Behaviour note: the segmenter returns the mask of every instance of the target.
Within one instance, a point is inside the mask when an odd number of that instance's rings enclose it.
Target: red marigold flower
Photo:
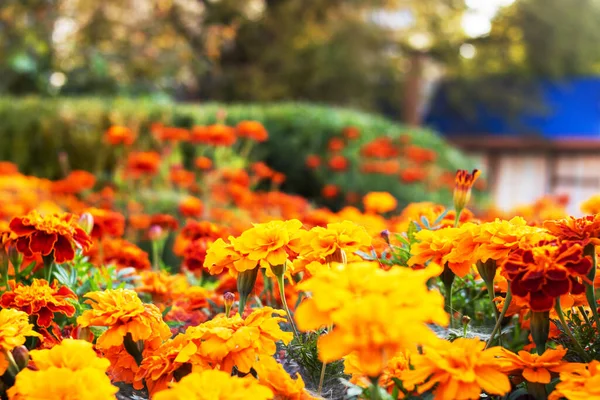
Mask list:
[[[188,220],[185,225],[179,233],[175,240],[173,250],[176,255],[183,256],[186,248],[192,241],[204,240],[209,245],[220,238],[224,239],[228,237],[229,233],[227,229],[222,226],[206,221],[200,221]]]
[[[328,145],[328,150],[331,152],[338,152],[344,149],[345,147],[345,143],[343,139],[338,137],[334,137],[329,140]]]
[[[138,177],[144,175],[153,175],[157,173],[161,162],[161,157],[159,153],[151,151],[152,152],[133,152],[129,154],[127,161],[127,172],[134,177]]]
[[[154,226],[158,226],[165,230],[173,231],[178,229],[179,223],[176,218],[170,215],[166,214],[155,214],[150,217],[150,227]]]
[[[184,252],[183,267],[190,271],[202,271],[208,248],[207,240],[196,240],[189,243]]]
[[[169,176],[171,182],[177,186],[184,188],[190,188],[195,182],[196,178],[194,172],[186,170],[180,166],[175,167],[171,168]]]
[[[348,161],[344,156],[340,155],[334,155],[336,156],[331,157],[328,163],[329,168],[334,171],[343,171],[347,169],[348,167]]]
[[[104,138],[106,142],[114,146],[122,144],[126,146],[132,145],[136,137],[132,130],[127,127],[123,126],[111,126],[105,133]]]
[[[96,208],[90,208],[85,210],[88,213],[93,217],[93,228],[91,234],[92,238],[101,238],[105,236],[119,237],[123,235],[125,227],[125,217],[120,213],[114,211]]]
[[[25,285],[21,283],[11,285],[11,291],[5,292],[0,299],[0,303],[3,308],[11,308],[19,310],[31,315],[37,316],[37,324],[42,327],[47,327],[51,325],[55,313],[63,314],[69,317],[73,316],[76,310],[74,306],[68,299],[77,299],[77,295],[65,286],[57,287],[56,281],[49,285],[47,281],[42,279],[34,279],[31,285]]]
[[[322,194],[324,198],[329,198],[329,199],[337,197],[340,191],[338,187],[338,186],[332,184],[328,184],[324,186],[322,190]]]
[[[394,144],[390,138],[386,137],[380,137],[362,146],[361,151],[361,155],[368,157],[386,159],[398,157],[400,151]]]
[[[415,167],[411,167],[413,168],[408,168],[404,170],[400,173],[400,178],[403,182],[407,183],[411,183],[423,181],[426,178],[427,174],[425,170],[421,168]]]
[[[342,131],[343,136],[347,139],[351,140],[358,139],[360,136],[360,131],[357,127],[351,126],[347,126],[349,127],[345,127]]]
[[[422,163],[431,162],[435,161],[437,157],[437,153],[435,151],[416,146],[408,146],[405,151],[408,158],[417,163]]]
[[[53,193],[66,194],[76,194],[93,188],[96,182],[96,177],[88,171],[78,170],[74,170],[64,179],[52,182],[51,189]]]
[[[186,196],[179,204],[178,208],[181,215],[185,217],[199,217],[202,215],[204,208],[203,202],[196,197],[190,196]]]
[[[155,129],[153,133],[158,140],[163,141],[173,142],[173,143],[190,140],[190,133],[187,129],[178,127],[171,127],[161,126],[160,129]]]
[[[260,162],[256,162],[252,164],[251,168],[254,174],[260,179],[271,179],[274,175],[276,172],[270,168],[269,168],[267,164],[261,161]]]
[[[202,156],[195,158],[194,164],[198,169],[203,170],[208,170],[212,168],[213,163],[211,159],[207,157]]]
[[[268,138],[268,133],[264,126],[260,122],[256,121],[241,121],[236,127],[238,135],[241,137],[245,137],[254,140],[258,142],[265,142]]]
[[[103,262],[107,265],[114,265],[119,269],[131,267],[136,269],[138,271],[151,269],[151,265],[148,254],[136,245],[124,239],[107,239],[102,242],[103,250]],[[97,251],[95,256],[98,256]]]
[[[201,143],[214,146],[222,146],[227,147],[232,145],[237,141],[236,132],[234,128],[221,124],[216,124],[206,127],[202,126],[202,127],[197,126],[192,129],[191,140],[192,143]]]
[[[312,154],[310,155],[308,155],[305,162],[306,162],[306,166],[311,169],[315,169],[320,166],[321,161],[320,157],[318,155]]]
[[[67,213],[60,215],[51,215],[43,217],[35,210],[25,216],[13,218],[9,226],[11,230],[16,236],[14,242],[18,251],[28,258],[35,255],[48,256],[52,253],[54,259],[57,263],[61,263],[72,260],[75,256],[74,246],[78,246],[85,251],[88,250],[92,243],[91,239],[85,231],[78,226],[76,217],[72,214]]]

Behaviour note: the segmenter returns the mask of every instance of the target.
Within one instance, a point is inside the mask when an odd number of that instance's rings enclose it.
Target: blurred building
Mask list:
[[[600,78],[579,78],[559,81],[539,81],[535,86],[543,111],[534,112],[524,111],[508,116],[505,111],[478,104],[468,118],[458,111],[450,100],[444,84],[438,88],[425,117],[425,123],[445,135],[448,140],[471,156],[477,159],[489,182],[489,189],[496,205],[502,209],[507,210],[520,205],[529,203],[546,194],[562,195],[567,194],[570,200],[569,211],[575,215],[580,214],[579,204],[591,196],[600,193]]]

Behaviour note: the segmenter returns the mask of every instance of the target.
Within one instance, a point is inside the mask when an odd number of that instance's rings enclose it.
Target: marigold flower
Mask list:
[[[391,138],[387,137],[379,137],[368,143],[362,146],[361,151],[361,155],[368,157],[384,159],[388,159],[398,157],[400,153],[400,150],[394,144]]]
[[[182,274],[172,274],[162,271],[153,271],[147,270],[139,273],[137,282],[138,286],[134,289],[138,292],[151,294],[155,300],[160,299],[172,298],[177,293],[184,293],[190,289],[186,276]]]
[[[107,236],[119,237],[123,235],[125,226],[125,218],[121,213],[109,210],[94,208],[89,208],[85,210],[93,217],[93,228],[91,234],[92,238],[100,238]]]
[[[260,162],[256,162],[251,165],[251,168],[254,174],[260,179],[270,179],[274,176],[275,172],[275,171],[268,167],[266,163],[265,163],[261,161]]]
[[[502,273],[509,281],[513,295],[526,299],[532,311],[549,311],[554,305],[554,300],[558,297],[568,293],[579,294],[584,292],[585,288],[581,281],[587,274],[592,266],[592,260],[583,254],[583,245],[576,243],[551,243],[537,245],[527,245],[512,252],[502,264]]]
[[[168,231],[174,231],[179,228],[179,224],[178,220],[174,217],[168,214],[155,214],[150,216],[150,227],[155,226],[160,226],[163,230]]]
[[[62,342],[50,349],[42,350],[31,350],[29,354],[37,370],[45,370],[53,368],[65,368],[74,371],[87,368],[95,368],[105,373],[111,363],[106,359],[98,357],[97,353],[94,351],[92,343],[83,340],[69,339],[62,339]]]
[[[73,304],[68,299],[77,300],[77,295],[65,286],[58,287],[55,280],[50,286],[47,281],[42,279],[34,279],[30,286],[20,283],[17,285],[11,285],[11,291],[5,292],[0,299],[1,307],[18,309],[25,312],[29,315],[33,315],[37,316],[37,325],[45,327],[49,327],[56,312],[70,317],[74,315],[76,310]]]
[[[569,217],[561,220],[552,220],[544,222],[544,228],[548,229],[552,234],[562,240],[575,241],[581,241],[586,242],[583,244],[591,243],[595,245],[600,245],[600,214],[596,215],[592,215],[580,218]]]
[[[10,224],[10,229],[16,236],[15,243],[17,250],[26,257],[32,257],[35,255],[47,256],[53,254],[54,261],[61,263],[72,260],[75,256],[74,246],[78,246],[84,250],[88,250],[92,243],[90,238],[86,232],[78,226],[76,217],[72,214],[67,213],[59,215],[42,216],[35,210],[25,216],[13,218]]]
[[[260,357],[271,357],[276,351],[276,342],[281,341],[285,344],[289,343],[294,335],[290,332],[283,332],[278,324],[286,320],[280,316],[287,314],[282,310],[276,310],[269,307],[264,307],[255,310],[243,320],[238,314],[230,318],[220,315],[198,326],[188,328],[185,333],[189,342],[174,361],[183,363],[190,362],[193,366],[197,365],[204,366],[208,365],[229,372],[235,367],[242,373],[248,373]]]
[[[234,128],[221,124],[216,124],[206,127],[194,127],[192,130],[191,141],[194,143],[201,143],[214,146],[221,146],[228,147],[234,144],[237,140],[236,131]]]
[[[5,161],[0,161],[0,176],[6,176],[15,175],[19,173],[19,170],[17,165],[11,162]]]
[[[181,188],[189,188],[196,182],[196,177],[194,172],[185,170],[182,166],[175,166],[170,169],[169,174],[169,178],[172,183],[177,186]]]
[[[225,239],[228,235],[228,230],[223,226],[207,221],[200,221],[188,220],[175,239],[173,250],[176,255],[183,256],[185,250],[190,243],[194,241],[202,240],[206,242],[208,246],[218,239]]]
[[[422,354],[415,353],[411,355],[411,364],[415,369],[402,372],[401,379],[406,390],[413,390],[418,384],[417,393],[422,394],[437,385],[434,394],[435,398],[441,400],[454,400],[458,399],[471,400],[479,399],[482,391],[492,395],[504,395],[510,391],[511,387],[508,377],[504,373],[499,371],[504,362],[496,357],[498,349],[493,348],[484,350],[486,344],[477,338],[471,339],[459,338],[452,342],[439,339],[435,345],[425,347]]]
[[[111,126],[105,133],[104,138],[107,143],[114,146],[122,144],[126,146],[132,145],[135,140],[135,135],[132,130],[127,127],[123,126]]]
[[[352,126],[347,126],[349,127],[345,127],[342,131],[342,135],[347,139],[352,140],[360,138],[360,132],[359,128]]]
[[[181,215],[185,217],[200,217],[204,210],[204,206],[202,201],[196,197],[191,196],[187,196],[180,201],[178,209]]]
[[[122,345],[124,337],[129,333],[134,342],[141,341],[147,342],[156,341],[161,342],[171,336],[170,329],[164,322],[158,308],[152,304],[143,304],[135,292],[127,289],[117,289],[86,293],[85,297],[89,299],[84,303],[89,304],[92,308],[83,312],[83,314],[76,320],[81,327],[98,326],[105,326],[109,328],[97,339],[97,348],[102,349]]]
[[[200,170],[208,170],[212,168],[213,163],[211,159],[207,157],[203,156],[198,156],[194,161],[194,166]]]
[[[357,358],[358,363],[367,376],[376,377],[381,374],[388,360],[388,355],[414,349],[420,344],[428,343],[436,338],[435,334],[428,328],[427,323],[448,324],[448,316],[443,309],[443,299],[439,292],[429,291],[426,284],[427,280],[440,272],[434,268],[417,271],[405,268],[394,268],[388,271],[381,270],[376,262],[358,262],[345,265],[338,264],[329,269],[320,269],[310,278],[298,285],[298,289],[311,293],[311,297],[302,301],[294,314],[298,328],[303,331],[314,330],[324,326],[333,325],[333,330],[318,339],[319,359],[328,363],[337,360],[354,352]],[[404,328],[411,325],[410,331]]]
[[[554,390],[548,397],[549,400],[558,400],[562,399],[573,400],[594,400],[600,398],[600,362],[596,360],[592,360],[589,364],[571,364],[571,368],[565,371],[560,373],[560,382],[556,385]]]
[[[420,182],[424,181],[427,176],[427,172],[423,168],[419,167],[411,167],[405,169],[400,172],[400,180],[405,183],[411,183]]]
[[[315,169],[320,166],[321,161],[320,157],[318,155],[312,154],[310,155],[308,155],[305,162],[307,167],[311,169]]]
[[[210,274],[213,275],[222,273],[224,269],[227,269],[231,275],[237,277],[238,273],[257,268],[259,264],[258,261],[249,259],[248,255],[235,250],[234,246],[231,242],[236,239],[234,237],[230,237],[228,242],[226,242],[222,239],[217,239],[208,249],[203,266],[207,268]]]
[[[422,163],[431,162],[435,161],[437,157],[437,153],[435,151],[417,146],[412,145],[407,147],[405,151],[408,158],[413,161],[417,163]]]
[[[331,199],[337,197],[340,192],[340,191],[339,187],[333,184],[326,184],[322,189],[322,195],[324,198]]]
[[[234,377],[225,372],[216,370],[208,370],[200,372],[192,373],[186,376],[178,382],[173,384],[169,389],[159,392],[154,396],[154,400],[177,400],[181,399],[192,400],[213,400],[217,399],[240,400],[252,399],[255,400],[267,400],[273,398],[273,392],[268,388],[259,384],[257,380],[250,376],[243,378]]]
[[[127,268],[129,267],[134,268],[138,271],[147,270],[151,269],[151,265],[148,254],[136,245],[124,239],[108,239],[103,241],[101,245],[103,248],[103,262],[107,265],[114,265],[119,269]],[[96,250],[92,255],[92,259],[97,259],[99,255],[97,248]]]
[[[114,400],[119,388],[112,385],[106,373],[95,368],[85,368],[74,371],[67,368],[51,368],[46,370],[36,371],[29,369],[22,370],[16,377],[15,385],[7,391],[9,400],[68,400],[72,399],[83,400]]]
[[[127,161],[127,172],[136,178],[145,175],[155,175],[159,169],[161,161],[161,157],[159,153],[151,151],[152,152],[133,152],[129,153]]]
[[[397,206],[397,202],[396,198],[387,192],[370,192],[363,197],[363,204],[366,212],[380,214],[395,210]]]
[[[343,171],[347,169],[349,164],[348,159],[341,155],[334,155],[334,156],[330,158],[328,162],[328,166],[331,170],[336,171]]]
[[[184,257],[182,265],[186,269],[190,271],[195,271],[200,272],[203,268],[204,262],[206,258],[208,247],[207,241],[202,240],[198,240],[190,243],[186,248],[184,252]]]
[[[465,208],[470,199],[471,195],[471,190],[474,183],[482,172],[475,169],[471,174],[464,170],[458,170],[456,174],[455,181],[454,198],[453,196],[455,210],[458,212]]]
[[[0,375],[4,375],[10,362],[5,358],[4,354],[24,344],[27,336],[37,337],[41,337],[40,334],[34,331],[34,325],[29,323],[29,318],[26,313],[15,309],[3,308],[0,312]]]
[[[333,153],[338,152],[344,149],[345,147],[345,143],[343,139],[338,137],[334,137],[329,140],[328,145],[328,150]]]
[[[236,127],[237,133],[239,137],[245,137],[254,140],[258,142],[265,142],[268,138],[268,133],[264,126],[260,122],[256,121],[241,121]]]
[[[272,357],[261,357],[259,361],[253,366],[258,375],[259,383],[271,389],[275,394],[276,398],[291,400],[307,400],[316,399],[305,390],[305,384],[302,378],[299,376],[293,379],[283,367],[283,366]]]
[[[586,214],[590,215],[594,215],[600,213],[600,195],[594,195],[587,200],[582,203],[580,207],[581,211]]]
[[[567,352],[561,345],[556,349],[547,349],[542,355],[534,354],[524,351],[520,351],[516,354],[509,351],[504,348],[500,348],[499,354],[500,358],[506,361],[506,365],[502,366],[501,370],[511,375],[515,375],[515,371],[522,375],[527,382],[547,384],[551,382],[551,372],[560,372],[565,370],[565,366],[568,366],[568,362],[562,360]]]
[[[400,378],[403,371],[411,369],[409,361],[408,352],[400,353],[392,357],[387,363],[378,380],[378,384],[379,386],[387,389],[389,393],[393,392],[395,385],[393,378]],[[360,363],[355,353],[352,353],[344,358],[344,373],[351,375],[351,382],[362,387],[367,387],[372,384],[371,380],[361,368]]]
[[[178,127],[170,127],[161,125],[160,127],[156,126],[153,130],[154,135],[158,140],[162,141],[166,141],[174,143],[190,140],[190,131],[184,128]]]

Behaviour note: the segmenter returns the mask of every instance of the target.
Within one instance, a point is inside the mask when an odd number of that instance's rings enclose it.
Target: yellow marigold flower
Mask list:
[[[366,212],[371,213],[380,214],[395,210],[397,206],[397,201],[394,196],[387,192],[370,192],[363,197],[363,204]]]
[[[581,241],[586,242],[583,244],[591,243],[595,245],[600,245],[600,214],[596,215],[592,215],[580,218],[569,217],[564,219],[545,221],[543,226],[555,236],[562,240],[575,241]]]
[[[518,354],[513,353],[504,348],[500,348],[499,356],[508,363],[500,369],[503,371],[509,373],[509,375],[522,374],[523,378],[529,382],[534,383],[541,383],[546,384],[551,382],[551,372],[560,372],[565,370],[565,366],[570,364],[562,360],[567,352],[561,345],[556,349],[547,349],[542,355],[534,354],[524,351],[519,351]]]
[[[24,344],[27,336],[41,337],[41,335],[33,330],[34,328],[33,324],[29,324],[29,316],[24,312],[13,309],[3,308],[0,312],[0,375],[5,374],[9,361],[5,358],[4,354]]]
[[[437,385],[434,394],[435,398],[441,400],[453,400],[460,399],[464,400],[479,399],[482,391],[494,395],[504,395],[510,391],[511,387],[508,377],[504,373],[499,371],[504,364],[503,360],[496,358],[497,350],[493,348],[484,350],[485,344],[477,338],[473,339],[458,338],[453,343],[439,338],[435,345],[425,347],[422,354],[411,354],[411,364],[415,369],[402,372],[402,381],[405,389],[412,390],[418,385],[417,393],[422,394]]]
[[[262,357],[254,366],[258,376],[259,383],[271,389],[274,393],[277,399],[296,400],[309,400],[316,399],[305,390],[305,384],[302,378],[299,376],[295,379],[291,377],[281,364],[276,361],[273,357]]]
[[[391,393],[396,383],[391,378],[400,378],[402,372],[410,369],[408,352],[400,353],[392,357],[387,363],[378,380],[378,386],[385,388]],[[359,361],[355,353],[352,353],[344,358],[344,372],[351,375],[351,383],[364,387],[369,387],[372,383],[370,379],[361,368]]]
[[[74,305],[68,299],[77,300],[77,296],[72,290],[65,286],[57,287],[56,281],[49,285],[47,281],[42,279],[34,279],[31,285],[25,285],[21,283],[12,286],[11,291],[4,293],[0,299],[0,306],[7,308],[15,308],[37,317],[36,321],[39,326],[46,327],[50,326],[54,317],[54,313],[60,313],[70,317],[74,315],[76,310]]]
[[[67,368],[57,368],[53,367],[46,370],[35,371],[28,369],[22,370],[16,377],[15,385],[7,391],[9,400],[116,400],[115,394],[119,391],[117,387],[112,385],[106,373],[96,368],[86,368],[73,371]]]
[[[425,282],[440,273],[440,269],[434,267],[417,271],[405,268],[393,268],[388,271],[380,270],[378,263],[360,262],[346,265],[339,264],[330,269],[317,270],[314,276],[299,284],[299,289],[312,293],[311,297],[304,300],[297,309],[295,317],[298,328],[303,331],[314,330],[324,326],[334,325],[333,330],[319,338],[318,345],[320,360],[329,363],[355,352],[361,369],[369,376],[379,376],[387,363],[390,354],[396,354],[402,351],[416,349],[417,345],[427,343],[437,337],[426,324],[433,323],[444,325],[448,323],[448,317],[443,308],[443,299],[439,292],[429,291]]]
[[[281,341],[286,344],[290,342],[293,336],[292,332],[283,332],[278,324],[286,320],[280,316],[285,316],[284,310],[275,310],[269,307],[254,310],[244,321],[238,314],[230,318],[220,315],[213,319],[195,327],[188,328],[185,333],[189,342],[174,361],[184,363],[189,362],[193,365],[204,365],[208,364],[213,368],[218,368],[229,373],[235,365],[240,372],[248,373],[259,356],[272,356],[276,351],[276,342]]]
[[[254,225],[254,227],[243,232],[239,237],[232,241],[235,250],[247,256],[248,259],[258,262],[269,271],[271,266],[284,265],[289,257],[290,248],[290,244],[299,234],[302,224],[299,220],[294,219],[286,221],[272,221],[267,223]]]
[[[452,227],[435,230],[427,230],[423,229],[416,234],[416,238],[419,242],[412,245],[411,250],[412,256],[408,262],[409,266],[418,265],[424,266],[428,261],[430,261],[441,266],[447,265],[458,277],[463,277],[471,271],[471,268],[475,262],[475,252],[478,246],[475,241],[479,229],[477,224],[470,223],[466,223],[457,228]]]
[[[105,326],[109,328],[97,339],[97,348],[104,349],[114,346],[122,346],[125,335],[130,334],[134,342],[141,341],[156,341],[160,343],[171,336],[170,329],[163,320],[160,311],[155,305],[142,303],[135,291],[124,289],[89,292],[84,297],[91,299],[86,301],[92,308],[83,312],[77,321],[81,327],[96,326]]]
[[[453,195],[454,205],[457,212],[461,211],[465,208],[469,201],[471,196],[471,191],[474,183],[482,172],[474,169],[472,173],[468,173],[468,171],[464,170],[458,170],[456,174],[455,181],[455,187]]]
[[[204,267],[208,270],[211,275],[221,274],[226,268],[232,276],[236,277],[238,273],[257,268],[259,263],[255,260],[249,259],[248,255],[245,255],[235,250],[233,245],[231,242],[235,239],[231,236],[229,239],[230,243],[226,242],[222,239],[217,239],[208,249],[204,263]]]
[[[557,384],[554,391],[548,397],[549,400],[558,400],[562,399],[573,400],[595,400],[600,399],[600,361],[594,360],[587,364],[570,364],[570,369],[560,373],[560,383]]]
[[[64,339],[61,343],[50,349],[42,350],[31,350],[29,353],[35,365],[38,370],[46,370],[52,368],[65,368],[74,371],[87,368],[94,368],[106,373],[110,363],[108,359],[98,357],[91,343],[83,340],[69,339]]]
[[[594,215],[600,213],[600,195],[594,195],[587,200],[582,203],[580,207],[581,211],[586,214],[590,215]]]
[[[186,376],[179,382],[173,383],[170,389],[159,392],[152,398],[155,400],[178,400],[182,399],[191,400],[264,400],[273,399],[273,392],[268,388],[259,384],[257,380],[249,376],[244,378],[234,377],[225,372],[216,370],[207,370],[205,371],[192,373]]]

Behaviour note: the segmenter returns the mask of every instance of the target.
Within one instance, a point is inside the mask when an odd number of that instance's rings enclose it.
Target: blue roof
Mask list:
[[[600,138],[600,78],[592,77],[585,77],[557,81],[541,80],[535,84],[535,89],[540,95],[544,111],[521,111],[511,118],[500,110],[493,110],[481,104],[477,105],[471,117],[464,117],[448,100],[446,85],[441,85],[436,92],[425,117],[426,124],[447,136],[491,135],[498,136],[511,136],[534,135],[549,139],[568,138]]]

